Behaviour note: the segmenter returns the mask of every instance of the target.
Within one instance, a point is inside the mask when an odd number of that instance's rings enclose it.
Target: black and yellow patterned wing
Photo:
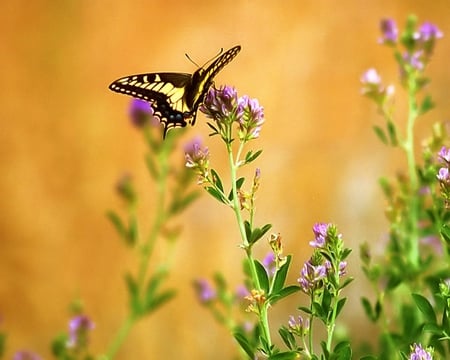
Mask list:
[[[195,123],[197,110],[218,72],[236,56],[242,47],[235,46],[217,57],[207,68],[200,68],[192,74],[182,73],[153,73],[133,75],[121,78],[113,82],[109,87],[111,90],[145,100],[151,103],[154,113],[160,120],[164,127],[164,137],[170,129],[177,127],[183,127],[189,124],[193,125]]]

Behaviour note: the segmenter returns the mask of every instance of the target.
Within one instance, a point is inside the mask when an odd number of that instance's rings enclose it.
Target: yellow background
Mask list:
[[[402,25],[410,12],[437,24],[446,36],[439,42],[428,73],[433,80],[429,89],[439,107],[422,119],[418,129],[422,137],[428,134],[431,122],[449,119],[450,53],[450,1],[396,1],[320,0],[308,1],[6,1],[2,6],[0,26],[1,53],[0,140],[1,173],[0,260],[0,301],[1,329],[9,333],[7,359],[17,349],[31,349],[49,359],[49,340],[67,326],[67,305],[75,296],[83,298],[86,311],[97,323],[91,342],[96,353],[102,352],[124,318],[127,301],[122,277],[125,271],[133,269],[131,258],[104,215],[106,210],[120,208],[113,186],[122,173],[131,172],[150,203],[152,190],[143,162],[144,147],[140,134],[130,125],[125,113],[129,99],[106,89],[115,78],[135,73],[161,71],[193,72],[196,68],[183,56],[186,52],[200,65],[220,51],[241,43],[242,53],[216,77],[216,84],[232,84],[243,94],[258,98],[265,109],[266,122],[256,146],[265,150],[257,165],[261,168],[262,183],[257,206],[257,223],[271,222],[284,239],[286,253],[295,254],[290,281],[295,282],[303,261],[309,257],[312,225],[318,221],[335,222],[354,251],[351,257],[350,273],[358,278],[346,291],[350,299],[344,314],[350,335],[368,338],[371,330],[361,312],[359,297],[369,288],[359,272],[358,245],[368,240],[379,253],[387,227],[383,215],[384,201],[376,182],[379,176],[403,169],[403,159],[398,150],[384,148],[374,136],[371,126],[381,122],[372,103],[360,95],[360,75],[371,66],[377,67],[386,83],[397,81],[397,71],[390,49],[377,45],[380,18],[389,16]],[[233,340],[196,301],[190,281],[221,270],[235,287],[242,279],[239,274],[242,255],[232,213],[205,194],[179,221],[185,229],[178,245],[170,284],[179,289],[177,298],[154,315],[138,324],[122,349],[119,359],[230,359],[235,352]],[[285,323],[299,301],[300,297],[278,305],[273,316],[274,323]],[[218,169],[225,170],[224,148],[216,138],[205,139]],[[203,114],[199,114],[195,128],[190,128],[186,137],[209,134]],[[401,123],[405,117],[404,95],[397,98],[397,116]],[[151,217],[151,204],[143,215]]]

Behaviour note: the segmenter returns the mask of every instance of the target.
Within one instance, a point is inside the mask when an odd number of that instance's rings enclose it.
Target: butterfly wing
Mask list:
[[[186,92],[186,104],[193,109],[194,113],[192,124],[193,125],[195,121],[195,112],[200,104],[202,103],[205,96],[213,82],[214,77],[230,62],[235,58],[241,49],[239,45],[228,50],[224,53],[220,55],[206,68],[199,68],[192,76],[192,80],[189,91]]]
[[[160,120],[164,127],[164,136],[168,130],[174,127],[183,127],[187,124],[186,119],[192,116],[191,112],[192,110],[187,104],[185,100],[185,95],[186,89],[190,86],[192,79],[192,75],[183,73],[151,73],[134,75],[121,78],[113,82],[109,87],[111,90],[145,100],[151,103],[154,113]]]

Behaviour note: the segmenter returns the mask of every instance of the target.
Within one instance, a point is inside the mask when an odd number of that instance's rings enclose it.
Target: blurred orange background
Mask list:
[[[265,109],[266,122],[255,147],[265,149],[256,166],[261,167],[262,183],[258,198],[256,220],[258,224],[273,223],[273,231],[282,233],[286,253],[294,254],[290,282],[295,282],[303,262],[310,256],[311,225],[319,221],[336,223],[352,251],[349,273],[357,278],[345,293],[350,297],[344,316],[348,334],[359,339],[370,333],[358,299],[369,288],[359,269],[358,246],[366,240],[379,252],[387,226],[383,216],[384,200],[377,184],[378,177],[405,168],[401,152],[383,147],[372,132],[372,124],[382,124],[372,103],[360,95],[360,75],[371,66],[378,68],[385,83],[396,82],[398,72],[390,50],[377,44],[380,18],[392,17],[402,26],[408,14],[417,13],[420,22],[430,20],[444,32],[427,73],[433,79],[428,89],[438,106],[417,127],[421,139],[428,134],[431,123],[449,118],[450,1],[364,1],[352,0],[330,1],[133,1],[113,2],[93,1],[13,1],[3,3],[0,25],[2,52],[0,63],[2,82],[0,101],[1,210],[0,293],[1,330],[8,333],[6,359],[19,349],[30,349],[50,359],[49,343],[56,333],[67,328],[67,305],[75,298],[82,298],[87,312],[97,324],[92,336],[92,347],[95,353],[102,353],[126,315],[127,298],[122,274],[134,269],[132,260],[105,215],[107,209],[121,209],[113,187],[123,172],[132,173],[139,191],[151,202],[152,190],[143,160],[145,147],[139,132],[129,124],[126,114],[129,99],[106,89],[112,80],[129,74],[160,71],[195,72],[195,67],[183,56],[187,52],[199,65],[233,45],[242,44],[242,53],[216,77],[216,84],[232,84],[242,93],[258,98]],[[230,359],[237,351],[233,340],[197,302],[191,283],[194,278],[211,276],[216,270],[224,273],[233,287],[241,282],[241,250],[232,212],[205,194],[178,220],[185,230],[177,246],[174,270],[169,283],[178,289],[178,297],[153,315],[136,325],[117,359]],[[204,116],[199,114],[196,126],[187,132],[186,139],[201,133],[219,170],[226,171],[224,149],[217,138],[209,138]],[[291,301],[280,302],[271,317],[275,323],[285,323],[300,301],[301,295]],[[406,115],[403,95],[398,95],[396,116],[402,124]],[[143,207],[144,218],[151,218],[151,204]]]

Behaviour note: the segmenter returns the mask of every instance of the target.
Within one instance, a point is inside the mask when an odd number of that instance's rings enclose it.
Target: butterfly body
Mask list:
[[[235,46],[217,57],[207,68],[202,67],[196,70],[193,74],[164,72],[160,73],[150,73],[133,75],[121,78],[113,82],[109,87],[111,90],[145,100],[151,103],[154,113],[160,120],[164,127],[164,137],[170,129],[177,127],[185,127],[188,123],[194,126],[197,111],[213,81],[218,72],[233,59],[237,55],[241,48],[240,46]]]

